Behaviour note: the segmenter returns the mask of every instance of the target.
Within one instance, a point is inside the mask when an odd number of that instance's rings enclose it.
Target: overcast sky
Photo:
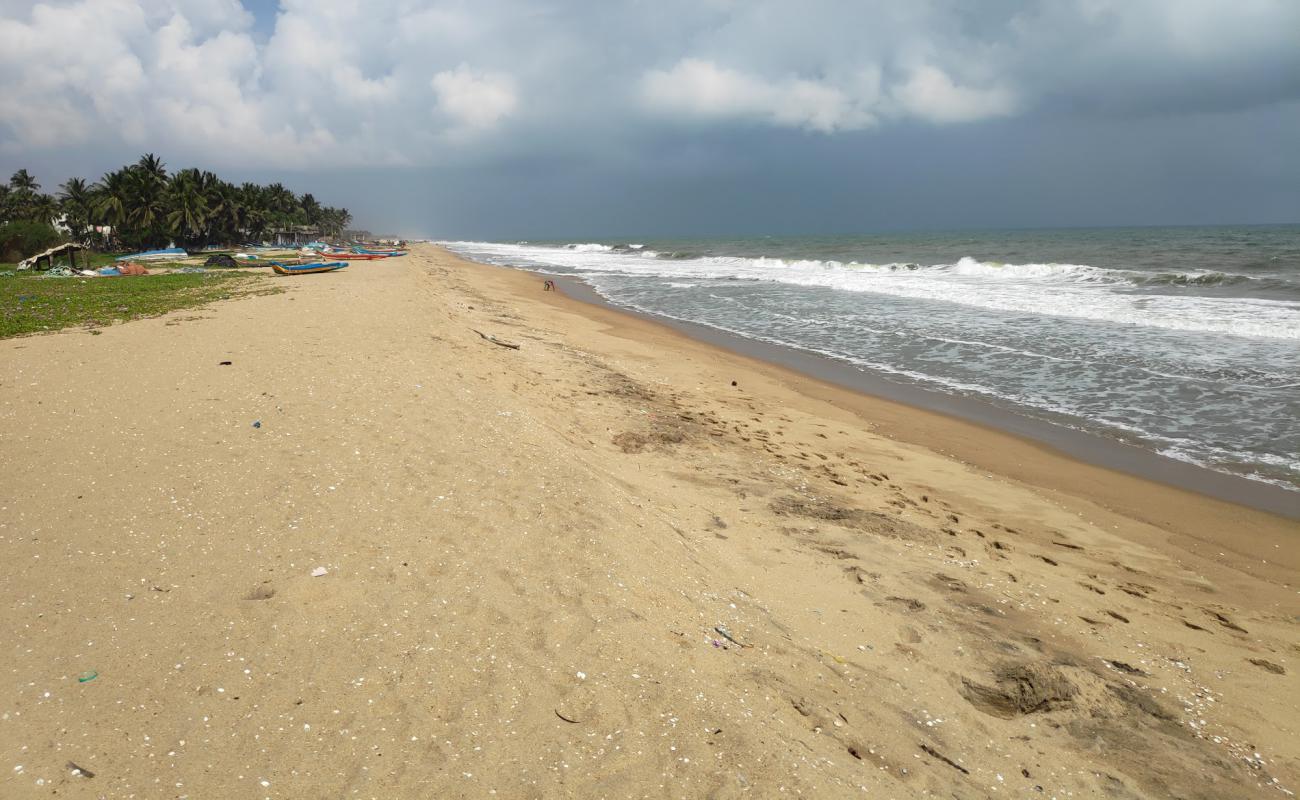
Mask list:
[[[238,180],[278,181],[352,210],[372,230],[460,238],[525,238],[877,231],[903,229],[1300,221],[1300,2],[1292,0],[1090,0],[878,1],[664,0],[621,2],[477,0],[51,0],[40,4],[0,0],[0,169],[28,167],[49,190],[72,174],[92,178],[149,150],[172,167],[201,166]]]

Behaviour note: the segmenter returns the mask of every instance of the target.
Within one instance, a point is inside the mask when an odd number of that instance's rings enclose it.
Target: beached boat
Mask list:
[[[322,254],[330,258],[350,260],[381,260],[389,257],[388,255],[367,253],[341,252],[326,252]]]
[[[353,247],[353,252],[358,254],[367,255],[377,255],[386,257],[405,256],[407,251],[397,250],[374,250],[361,247]]]
[[[122,256],[115,259],[117,261],[162,260],[171,260],[180,258],[184,258],[189,254],[182,248],[170,248],[165,249],[141,252]]]
[[[347,264],[342,261],[330,262],[318,262],[299,264],[289,264],[271,261],[270,265],[276,274],[285,275],[294,275],[330,272],[345,268]]]

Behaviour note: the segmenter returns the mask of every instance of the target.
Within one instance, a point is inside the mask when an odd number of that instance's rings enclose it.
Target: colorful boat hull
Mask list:
[[[285,264],[281,262],[269,262],[274,272],[280,275],[297,275],[330,272],[345,268],[347,264],[341,261],[336,262],[319,262],[303,264]]]

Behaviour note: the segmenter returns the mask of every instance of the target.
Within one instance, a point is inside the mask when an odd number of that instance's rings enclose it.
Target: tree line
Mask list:
[[[43,193],[39,182],[24,168],[14,173],[7,185],[0,183],[0,223],[62,224],[76,241],[87,243],[100,249],[151,249],[172,243],[189,248],[262,240],[269,233],[298,226],[317,228],[325,235],[340,235],[352,218],[346,209],[324,206],[309,193],[298,196],[281,184],[230,183],[209,172],[190,167],[169,174],[162,160],[148,153],[134,163],[104,174],[96,183],[74,177],[63,183],[57,196]],[[109,226],[108,234],[95,229]]]

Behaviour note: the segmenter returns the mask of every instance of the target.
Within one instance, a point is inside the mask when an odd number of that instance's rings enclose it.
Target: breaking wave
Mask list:
[[[1255,280],[1251,277],[1218,272],[1146,273],[1066,263],[997,263],[963,257],[953,264],[867,263],[827,260],[658,253],[624,246],[582,242],[561,247],[467,242],[443,243],[466,256],[492,262],[571,272],[660,277],[667,279],[758,281],[889,296],[1010,313],[1090,320],[1101,323],[1260,338],[1300,339],[1300,300],[1158,292],[1159,287],[1230,285]]]

